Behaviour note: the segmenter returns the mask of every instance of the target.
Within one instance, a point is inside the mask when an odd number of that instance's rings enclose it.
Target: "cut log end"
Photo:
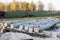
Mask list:
[[[21,31],[23,30],[23,26],[20,25],[19,28],[20,32]]]
[[[4,23],[4,26],[7,27],[9,25],[6,23]]]
[[[10,28],[14,28],[14,25],[12,24],[10,24]]]
[[[34,28],[34,32],[39,33],[39,28]]]
[[[28,31],[28,27],[26,26],[23,28],[27,31]]]
[[[29,33],[33,33],[33,28],[29,28],[28,32],[29,30]]]
[[[3,27],[3,23],[0,23],[0,29],[4,28]]]

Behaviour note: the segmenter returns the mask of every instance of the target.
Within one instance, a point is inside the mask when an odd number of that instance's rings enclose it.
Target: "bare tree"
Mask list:
[[[48,3],[48,7],[49,11],[53,11],[54,10],[54,6],[53,3],[49,2],[51,3]]]
[[[38,11],[43,11],[44,6],[42,2],[40,0],[38,3]]]

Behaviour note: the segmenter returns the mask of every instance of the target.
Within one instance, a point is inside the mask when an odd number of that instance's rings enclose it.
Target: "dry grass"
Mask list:
[[[31,20],[36,19],[47,18],[45,17],[26,17],[24,18],[7,18],[10,20]],[[56,18],[60,18],[60,16],[52,16],[50,17]]]

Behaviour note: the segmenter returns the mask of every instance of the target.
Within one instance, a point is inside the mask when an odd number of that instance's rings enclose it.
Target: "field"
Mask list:
[[[25,11],[27,12],[22,11],[18,11],[16,12],[6,12],[5,17],[8,18],[18,18],[31,17],[60,17],[60,12],[54,12],[44,11],[40,12],[32,11]]]
[[[24,18],[7,18],[4,20],[31,20],[38,19],[36,20],[43,18],[47,18],[45,17],[26,17]],[[50,16],[53,18],[60,18],[60,16]],[[2,18],[2,20],[3,20],[3,19]]]

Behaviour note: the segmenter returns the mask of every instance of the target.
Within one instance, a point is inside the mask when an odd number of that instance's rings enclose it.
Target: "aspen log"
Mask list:
[[[21,24],[19,27],[20,32],[21,31],[23,30],[23,26]]]
[[[3,27],[3,23],[0,23],[0,29],[4,28]]]
[[[26,26],[24,28],[25,31],[28,31],[28,28],[30,27]]]
[[[39,28],[34,28],[34,32],[36,33],[39,33]]]
[[[33,28],[29,28],[28,32],[31,33],[33,33]]]
[[[54,26],[60,28],[60,23],[58,23]]]

